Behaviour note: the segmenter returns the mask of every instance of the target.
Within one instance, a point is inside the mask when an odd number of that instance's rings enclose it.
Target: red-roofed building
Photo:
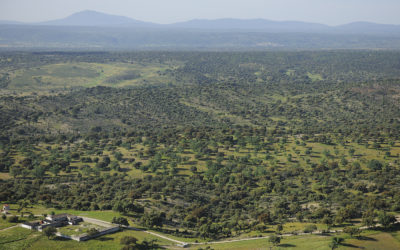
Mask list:
[[[10,211],[10,206],[7,204],[3,205],[3,207],[2,211],[5,215],[6,214]]]

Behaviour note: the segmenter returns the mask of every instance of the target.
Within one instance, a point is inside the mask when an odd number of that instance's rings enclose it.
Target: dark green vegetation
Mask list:
[[[0,151],[2,176],[0,198],[2,202],[36,204],[63,209],[90,210],[113,210],[123,213],[136,223],[149,228],[162,229],[179,236],[205,238],[221,238],[253,231],[282,231],[289,222],[319,223],[331,227],[360,222],[369,227],[381,222],[388,231],[394,222],[392,215],[400,210],[399,180],[400,128],[400,52],[374,52],[334,51],[330,52],[209,53],[157,52],[135,53],[5,53],[0,56],[2,87],[0,101]],[[303,230],[314,233],[318,228],[312,224]],[[72,72],[57,71],[61,67]],[[359,233],[348,227],[352,235]]]

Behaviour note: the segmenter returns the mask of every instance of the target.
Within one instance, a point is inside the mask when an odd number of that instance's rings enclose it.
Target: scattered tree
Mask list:
[[[92,237],[98,234],[100,232],[95,228],[90,228],[87,232],[88,235]]]
[[[43,229],[43,233],[48,237],[49,240],[51,236],[52,237],[56,234],[57,230],[55,227],[50,226],[48,227],[47,227]]]
[[[281,241],[281,237],[280,237],[276,235],[271,235],[269,238],[269,242],[275,246],[279,245],[279,244]]]
[[[391,214],[387,214],[384,210],[384,212],[381,212],[378,217],[378,222],[386,229],[390,227],[396,220],[395,216]]]
[[[129,226],[129,224],[128,220],[124,217],[113,217],[112,222],[112,223],[120,225]]]
[[[304,233],[311,233],[311,234],[315,231],[317,230],[317,226],[314,224],[310,224],[312,225],[307,225],[304,230]]]
[[[19,220],[17,216],[11,216],[9,217],[8,218],[8,222],[13,223],[17,223]]]
[[[120,244],[127,245],[134,245],[136,244],[138,240],[135,237],[131,236],[125,236],[121,238],[120,243]]]
[[[361,230],[359,228],[355,227],[354,227],[348,226],[350,227],[346,227],[343,229],[343,233],[344,232],[350,235],[350,237],[357,236],[359,236],[361,232]]]
[[[329,244],[329,247],[333,250],[339,247],[339,246],[344,240],[343,238],[335,237],[334,236]]]

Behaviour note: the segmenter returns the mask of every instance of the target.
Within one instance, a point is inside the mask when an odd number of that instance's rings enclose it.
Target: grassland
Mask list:
[[[157,240],[156,243],[167,249],[176,249],[176,243],[148,234],[144,232],[127,230],[120,232],[104,236],[85,242],[79,242],[57,238],[49,240],[41,233],[18,227],[6,230],[0,232],[0,248],[3,249],[119,249],[122,247],[119,242],[122,237],[127,236],[132,236],[136,238],[141,242],[144,240]],[[399,249],[400,245],[400,241],[395,237],[398,237],[397,233],[391,233],[376,231],[366,231],[361,238],[350,238],[347,234],[327,235],[314,235],[292,236],[283,237],[280,244],[272,249],[317,249],[319,250],[330,249],[329,244],[333,236],[341,237],[345,240],[337,249],[355,249],[359,248],[366,249],[385,249],[392,250]],[[267,238],[258,239],[214,244],[203,244],[199,245],[193,244],[188,249],[196,249],[210,247],[213,249],[233,249],[237,250],[242,249],[264,249],[272,246]]]
[[[70,225],[58,228],[58,230],[61,234],[66,235],[72,236],[73,235],[79,235],[87,233],[89,230],[89,229],[93,228],[99,230],[106,228],[98,225],[95,225],[91,223],[85,222],[81,222],[77,225]]]
[[[308,71],[307,76],[313,81],[322,81],[323,79],[322,75],[320,74],[313,74],[309,72]]]
[[[40,233],[17,227],[0,231],[0,246],[4,249],[46,249],[52,248],[59,249],[119,249],[119,241],[122,237],[127,235],[136,237],[139,241],[156,239],[157,243],[168,249],[173,247],[177,244],[145,232],[127,230],[113,234],[108,235],[86,242],[78,242],[57,238],[54,240],[49,240]],[[397,249],[400,245],[400,235],[399,231],[385,232],[371,230],[367,230],[362,233],[362,238],[351,238],[346,234],[340,233],[329,235],[317,235],[285,236],[275,249],[284,249],[288,248],[299,249],[330,249],[329,244],[333,236],[341,237],[345,239],[344,243],[338,249],[352,249],[356,248],[371,249]],[[240,240],[244,241],[240,241],[211,244],[206,244],[207,240],[200,238],[189,238],[179,237],[163,233],[159,231],[154,232],[176,240],[191,243],[200,242],[200,245],[194,244],[189,249],[206,248],[208,245],[214,249],[258,249],[273,246],[268,242],[268,238],[249,240],[242,239],[253,238],[272,235],[276,230],[276,225],[269,225],[265,232],[253,231],[240,234],[221,241]],[[51,208],[45,208],[37,205],[30,208],[21,209],[23,212],[27,212],[39,214],[55,211],[57,213],[67,213],[94,218],[110,222],[113,216],[120,216],[120,214],[112,211],[88,211],[66,210],[59,210]],[[91,227],[100,228],[89,223],[84,222],[77,226],[69,226],[58,229],[62,234],[69,235],[81,234]],[[282,234],[296,232],[301,233],[310,223],[289,222],[284,224]],[[9,223],[0,219],[0,229],[16,225],[16,223]],[[19,205],[11,204],[11,214],[17,214],[16,209]],[[318,230],[326,230],[326,225],[316,223]],[[334,230],[342,230],[345,224],[340,227],[335,227]],[[354,221],[355,225],[361,225]]]
[[[19,227],[14,228],[2,231],[0,231],[0,248],[5,249],[11,249],[15,250],[20,249],[26,249],[29,247],[36,241],[43,237],[40,233]]]
[[[168,83],[173,83],[174,79],[163,73],[167,70],[171,70],[180,65],[178,62],[172,62],[169,64],[145,63],[111,63],[107,64],[79,62],[77,63],[66,62],[46,65],[38,67],[24,68],[13,71],[10,75],[10,82],[7,92],[12,91],[17,91],[21,94],[35,92],[41,94],[57,91],[65,91],[76,88],[84,88],[98,86],[124,87],[146,85],[156,85]],[[109,82],[109,79],[114,78],[118,79],[118,77],[132,71],[137,72],[140,77],[133,79],[121,80]]]
[[[17,211],[20,206],[17,204],[10,204],[10,209],[11,207],[10,214],[13,215],[20,215],[22,211],[27,217],[27,214],[32,214],[36,216],[40,216],[44,214],[51,214],[49,213],[54,212],[57,214],[66,213],[75,215],[80,216],[88,217],[101,220],[108,222],[112,221],[113,217],[117,217],[122,215],[121,214],[117,212],[111,210],[103,211],[82,211],[70,209],[63,209],[47,208],[43,206],[39,205],[32,205],[24,208],[19,212]],[[3,223],[7,223],[5,222],[3,221]],[[1,219],[0,222],[2,221]]]
[[[370,234],[364,237],[362,240],[358,239],[348,239],[345,241],[346,245],[338,249],[349,249],[353,248],[370,249],[382,249],[393,250],[400,249],[400,241],[399,241],[393,237],[390,233],[378,233],[374,234]]]
[[[125,236],[133,236],[141,242],[144,240],[157,240],[157,244],[167,246],[172,246],[175,244],[169,241],[141,232],[129,230],[103,236],[98,238],[83,242],[79,242],[71,240],[68,240],[57,237],[54,239],[49,239],[41,233],[18,227],[5,231],[0,231],[0,248],[3,249],[65,249],[119,249],[123,248],[120,242],[121,238]]]
[[[7,220],[6,220],[0,219],[0,230],[11,227],[17,225],[19,224],[17,223],[8,222]]]
[[[323,250],[326,249],[330,249],[328,246],[331,238],[324,236],[305,236],[300,237],[300,236],[291,237],[283,238],[278,246],[274,247],[267,239],[261,239],[246,241],[241,241],[237,242],[216,244],[206,245],[201,245],[202,248],[210,247],[213,249],[232,249],[236,250],[255,249],[268,249],[270,246],[274,249],[302,249],[306,250],[311,249],[319,249]],[[194,246],[193,249],[197,249]]]
[[[209,247],[216,250],[221,249],[232,249],[236,250],[255,249],[265,249],[270,247],[273,249],[299,249],[310,250],[308,249],[327,250],[332,248],[329,245],[333,236],[343,238],[344,240],[337,249],[367,249],[374,250],[386,249],[395,250],[400,248],[400,241],[396,240],[390,233],[375,231],[369,231],[359,238],[350,238],[347,234],[325,235],[317,235],[297,236],[283,237],[280,244],[274,246],[266,239],[260,239],[227,243],[203,245],[201,245],[202,248]],[[192,249],[197,249],[193,245]]]

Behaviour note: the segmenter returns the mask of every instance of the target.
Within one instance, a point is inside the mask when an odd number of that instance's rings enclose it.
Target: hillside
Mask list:
[[[55,96],[26,97],[22,99],[6,96],[1,101],[4,121],[8,124],[3,131],[7,128],[18,130],[19,118],[10,110],[19,108],[36,119],[41,119],[47,124],[62,124],[71,131],[88,131],[91,127],[98,126],[110,129],[127,128],[131,126],[147,128],[155,127],[198,126],[202,124],[228,124],[277,126],[282,123],[303,133],[332,132],[339,129],[343,132],[350,133],[360,127],[371,130],[376,129],[370,122],[376,119],[395,128],[398,121],[388,122],[399,115],[396,104],[400,71],[397,67],[398,61],[398,53],[380,53],[364,52],[348,54],[344,52],[328,53],[304,53],[170,53],[160,54],[151,52],[127,54],[97,53],[84,55],[80,58],[74,58],[72,54],[48,56],[52,54],[24,54],[21,60],[42,61],[48,58],[52,60],[61,60],[65,57],[75,60],[75,64],[68,63],[44,65],[39,68],[26,68],[16,71],[8,79],[7,85],[3,87],[3,92],[51,91],[66,92]],[[98,65],[88,62],[101,59],[110,62]],[[134,61],[148,60],[144,65]],[[88,88],[99,84],[105,87]],[[9,62],[2,60],[5,68]],[[41,126],[29,126],[41,130]],[[159,62],[161,55],[165,63]],[[378,80],[379,84],[375,83],[371,78]]]
[[[37,23],[37,25],[65,26],[93,26],[112,27],[125,26],[142,27],[146,27],[157,26],[156,24],[148,23],[121,16],[111,15],[94,11],[87,10],[81,12],[75,13],[65,18],[61,19]]]
[[[176,242],[188,242],[192,249],[209,246],[218,249],[242,249],[274,246],[283,247],[329,249],[336,236],[341,238],[340,247],[380,247],[395,248],[399,245],[400,175],[399,157],[400,153],[400,53],[392,51],[233,52],[6,52],[0,53],[0,187],[0,202],[11,206],[11,215],[30,214],[24,217],[10,216],[0,220],[0,242],[1,247],[16,249],[79,248],[85,249],[102,248],[120,249],[123,245],[122,236],[136,236],[144,250],[152,243],[157,247],[176,248]],[[110,222],[123,216],[128,224],[143,231],[127,230],[82,243],[46,237],[41,233],[13,227],[19,222],[37,220],[52,211],[96,218]],[[272,242],[277,237],[283,242]]]

